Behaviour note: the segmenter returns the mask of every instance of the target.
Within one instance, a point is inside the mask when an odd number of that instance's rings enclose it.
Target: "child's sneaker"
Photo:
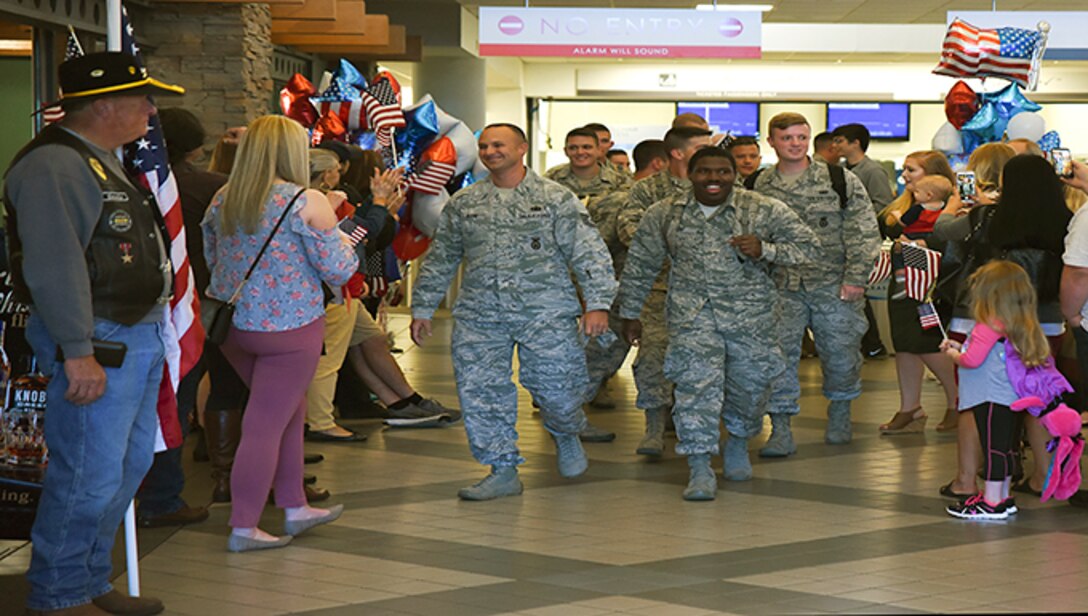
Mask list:
[[[1018,513],[1018,508],[1014,497],[1010,496],[1001,503],[1005,506],[1006,510],[1009,515],[1014,515]]]
[[[946,507],[946,512],[950,515],[961,519],[980,520],[1006,520],[1009,516],[1007,500],[996,505],[992,505],[986,502],[981,492],[968,498],[964,501]]]

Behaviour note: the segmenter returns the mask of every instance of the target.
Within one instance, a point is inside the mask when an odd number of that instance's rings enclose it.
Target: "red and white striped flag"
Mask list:
[[[870,286],[880,283],[889,278],[892,272],[892,266],[890,248],[882,246],[882,247],[876,258],[872,269],[868,278],[867,285]]]
[[[386,147],[391,145],[393,137],[392,129],[406,127],[406,120],[401,106],[399,82],[389,73],[384,71],[379,73],[366,89],[362,90],[361,94],[368,122],[375,134],[379,144]]]
[[[1034,89],[1039,64],[1045,45],[1045,40],[1039,32],[1020,28],[1008,28],[986,29],[976,27],[956,18],[949,27],[944,40],[940,62],[933,72],[939,74],[960,77],[978,77],[995,76],[1012,81],[1025,88]]]
[[[420,163],[420,169],[406,180],[407,187],[411,190],[437,196],[452,178],[456,169],[455,165],[437,161],[425,161]]]
[[[920,302],[928,301],[928,296],[938,277],[941,257],[940,253],[911,243],[906,243],[901,246],[905,269],[905,292],[907,296]]]
[[[364,130],[369,128],[366,110],[361,99],[352,101],[332,102],[319,102],[317,105],[319,112],[319,117],[324,115],[330,110],[340,118],[346,128],[350,130]]]
[[[69,25],[69,30],[64,61],[67,61],[77,57],[83,56],[84,52],[73,28]],[[50,124],[58,122],[63,119],[65,114],[61,105],[59,103],[42,110],[42,117],[45,124]]]
[[[174,419],[178,417],[176,394],[179,382],[199,361],[206,336],[199,318],[199,302],[187,253],[180,198],[175,178],[169,167],[165,141],[158,116],[151,116],[147,135],[123,148],[125,166],[154,196],[169,233],[169,250],[174,276],[174,294],[170,302],[163,334],[166,353],[166,362],[158,402],[158,412],[162,439],[167,449],[181,446],[180,424]],[[142,60],[127,13],[122,11],[122,50],[134,56],[142,66]]]

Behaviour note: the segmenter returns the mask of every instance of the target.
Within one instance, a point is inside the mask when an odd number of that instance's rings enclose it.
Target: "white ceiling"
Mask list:
[[[951,10],[975,11],[992,9],[992,0],[738,0],[732,3],[771,4],[776,8],[763,15],[764,22],[819,23],[946,23],[946,13]],[[613,7],[640,8],[690,8],[713,0],[529,0],[530,7],[555,7],[568,6],[588,8]],[[997,0],[997,10],[1065,11],[1084,10],[1088,7],[1087,0]],[[525,0],[445,0],[449,2],[456,1],[467,7],[486,6],[525,6]],[[432,3],[436,0],[399,0],[406,3]],[[725,5],[731,3],[723,0],[718,4]]]

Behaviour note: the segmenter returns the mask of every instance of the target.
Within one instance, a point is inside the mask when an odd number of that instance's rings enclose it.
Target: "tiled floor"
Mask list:
[[[456,488],[475,482],[485,471],[470,457],[462,428],[383,431],[377,421],[345,422],[371,435],[367,443],[307,447],[325,454],[327,461],[309,468],[348,510],[337,523],[311,531],[283,550],[233,555],[225,551],[229,508],[215,507],[210,521],[192,528],[141,531],[143,593],[164,598],[169,614],[460,615],[518,614],[575,616],[605,614],[685,615],[721,614],[997,612],[1080,612],[1088,609],[1088,510],[1020,498],[1021,514],[1007,523],[968,523],[947,518],[936,488],[952,476],[955,437],[934,433],[944,401],[935,383],[926,382],[924,400],[934,416],[927,434],[880,438],[875,427],[893,413],[897,397],[893,359],[869,361],[864,368],[865,394],[854,404],[855,440],[850,446],[830,447],[822,443],[824,409],[816,360],[802,361],[803,411],[793,424],[800,443],[799,455],[780,461],[757,461],[752,482],[723,483],[716,502],[687,504],[679,496],[687,477],[686,462],[672,454],[653,462],[634,455],[643,420],[633,407],[635,392],[628,366],[609,384],[618,409],[591,412],[595,423],[620,433],[615,443],[586,445],[592,464],[584,477],[565,481],[556,474],[553,448],[522,390],[520,420],[525,495],[482,504],[457,501]],[[449,320],[441,320],[430,346],[419,350],[406,339],[407,317],[396,316],[390,321],[405,352],[399,361],[420,391],[452,404],[456,400],[448,351]],[[21,578],[29,548],[0,561],[0,588],[9,598],[25,592]],[[185,493],[196,503],[208,494],[207,466],[188,462],[192,477]],[[281,520],[270,507],[263,527],[279,533]]]

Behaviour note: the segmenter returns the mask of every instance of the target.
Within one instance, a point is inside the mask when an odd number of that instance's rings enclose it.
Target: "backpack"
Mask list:
[[[829,173],[833,190],[838,195],[841,209],[845,210],[848,204],[848,200],[846,184],[845,171],[841,166],[835,165],[828,165]],[[744,180],[744,187],[749,190],[754,190],[755,183],[760,175],[764,170],[764,168],[758,169]]]

